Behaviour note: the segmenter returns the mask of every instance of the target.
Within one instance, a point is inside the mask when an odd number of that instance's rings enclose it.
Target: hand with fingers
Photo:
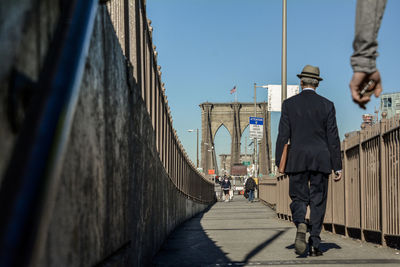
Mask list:
[[[337,182],[341,180],[342,176],[342,170],[338,171],[335,171],[335,176],[333,178],[334,181]]]
[[[373,93],[377,98],[381,94],[382,90],[381,78],[378,70],[370,74],[363,72],[354,72],[352,79],[349,86],[351,91],[352,97],[354,102],[358,104],[361,108],[365,109],[365,105],[370,101],[370,97]]]

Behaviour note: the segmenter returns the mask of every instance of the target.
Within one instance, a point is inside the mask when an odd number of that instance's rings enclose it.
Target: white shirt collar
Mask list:
[[[304,88],[301,90],[305,91],[306,90],[310,90],[315,91],[315,89],[311,88]]]

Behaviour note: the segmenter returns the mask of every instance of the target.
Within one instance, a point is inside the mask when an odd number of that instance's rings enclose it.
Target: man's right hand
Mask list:
[[[342,176],[342,171],[336,171],[335,173],[335,177],[332,179],[336,182],[337,182],[341,180]]]
[[[383,89],[382,88],[381,79],[379,71],[375,71],[374,73],[368,74],[364,72],[354,72],[352,79],[350,83],[350,88],[353,100],[355,102],[362,108],[365,109],[365,104],[367,104],[370,100],[370,96],[368,95],[360,96],[360,93],[365,85],[371,80],[375,82],[373,83],[372,87],[367,91],[373,91],[374,95],[378,98]]]

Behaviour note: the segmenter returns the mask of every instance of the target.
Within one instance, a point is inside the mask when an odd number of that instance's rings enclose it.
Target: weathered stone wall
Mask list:
[[[164,169],[155,146],[155,137],[151,121],[141,96],[141,92],[123,55],[106,8],[101,6],[98,12],[87,60],[78,103],[62,169],[61,180],[46,237],[43,252],[34,266],[136,266],[145,266],[150,264],[153,256],[169,233],[179,224],[204,209],[207,205],[192,201],[177,189]],[[0,125],[7,125],[5,118],[1,116]],[[0,157],[3,163],[7,161],[3,153]],[[39,68],[40,56],[34,62]],[[22,53],[18,57],[23,58]]]

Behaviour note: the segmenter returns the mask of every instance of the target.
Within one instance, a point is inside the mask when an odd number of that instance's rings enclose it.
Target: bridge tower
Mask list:
[[[225,103],[214,103],[206,102],[199,105],[202,110],[202,130],[201,153],[201,166],[207,175],[209,169],[215,169],[217,175],[217,161],[214,146],[215,148],[214,140],[216,134],[221,126],[224,125],[231,135],[231,166],[237,163],[240,163],[240,155],[241,137],[244,131],[249,124],[249,117],[254,116],[254,103],[243,103],[239,102]],[[259,149],[259,170],[262,175],[268,175],[271,171],[271,149],[270,126],[270,113],[267,109],[267,103],[263,102],[257,104],[257,116],[264,118],[264,128],[263,137]]]

